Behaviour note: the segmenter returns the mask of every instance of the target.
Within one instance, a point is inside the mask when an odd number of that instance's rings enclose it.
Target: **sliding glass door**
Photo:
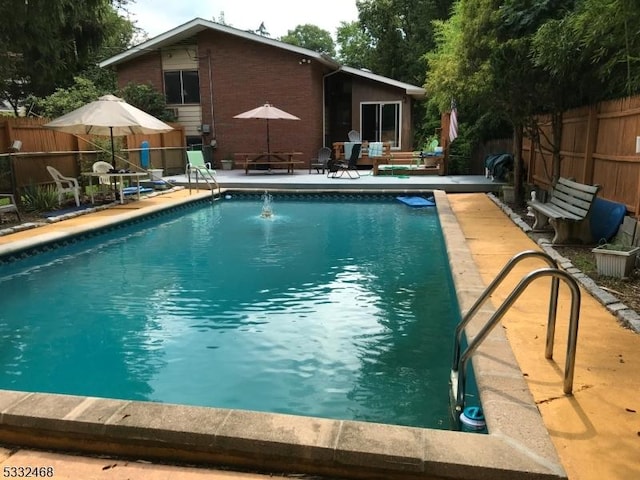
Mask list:
[[[401,102],[380,102],[378,103],[361,103],[361,129],[362,139],[372,142],[374,141],[391,142],[391,148],[399,148],[401,144],[400,132]]]

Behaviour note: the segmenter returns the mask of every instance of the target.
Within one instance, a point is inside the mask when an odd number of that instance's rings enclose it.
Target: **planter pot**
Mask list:
[[[221,161],[222,165],[222,169],[225,170],[232,170],[233,168],[233,160],[224,160],[224,159]]]
[[[508,203],[515,203],[515,191],[513,186],[507,185],[505,185],[501,187],[503,198],[503,202]]]
[[[630,247],[626,250],[617,250],[607,245],[603,245],[592,250],[596,257],[597,270],[600,275],[622,278],[627,277],[633,270],[640,247]]]
[[[163,169],[148,169],[147,171],[152,181],[158,180],[162,180],[163,174]]]

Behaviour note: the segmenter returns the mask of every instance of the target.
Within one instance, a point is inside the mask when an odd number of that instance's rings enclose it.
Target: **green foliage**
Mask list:
[[[582,93],[587,102],[592,103],[602,99],[633,95],[640,92],[640,42],[637,25],[640,24],[640,11],[635,0],[586,0],[575,3],[575,7],[565,12],[563,16],[554,22],[543,26],[536,34],[534,42],[534,61],[554,77],[566,77],[573,85],[574,90]]]
[[[56,118],[72,111],[82,106],[87,103],[97,100],[100,96],[109,92],[100,91],[93,82],[85,78],[76,77],[72,86],[68,88],[59,88],[52,94],[43,98],[31,98],[31,112],[49,118]]]
[[[171,122],[176,120],[172,113],[169,112],[166,107],[166,100],[163,94],[157,90],[150,84],[137,84],[129,83],[120,91],[119,96],[132,105],[161,120]]]
[[[129,21],[117,15],[117,9],[126,4],[128,0],[86,0],[82,2],[71,0],[13,0],[0,2],[0,17],[4,21],[0,34],[0,98],[5,99],[17,110],[29,96],[44,97],[51,94],[57,88],[65,88],[72,85],[74,77],[97,61],[99,55],[104,54],[101,49],[112,35],[116,35],[116,25],[123,25]]]
[[[287,34],[280,38],[280,41],[318,52],[326,54],[332,57],[335,57],[335,44],[329,32],[314,25],[308,24],[303,25],[298,25],[294,30],[288,30]]]
[[[354,68],[362,68],[371,69],[373,52],[372,47],[372,40],[365,30],[362,29],[359,22],[341,22],[337,30],[337,44],[339,48],[338,58],[341,63]]]
[[[44,212],[53,210],[59,207],[57,189],[51,185],[42,185],[40,186],[30,186],[25,188],[22,197],[22,202],[26,211]]]
[[[454,4],[454,0],[360,0],[356,2],[359,12],[359,23],[371,41],[373,51],[370,68],[374,72],[402,81],[414,84],[423,84],[427,67],[424,54],[434,47],[434,31],[431,22],[448,18],[450,8]]]
[[[472,149],[474,143],[469,138],[462,128],[460,128],[459,135],[453,143],[451,143],[449,152],[447,168],[448,168],[448,174],[455,175],[468,175],[471,173],[470,164]]]
[[[113,155],[112,151],[111,137],[93,136],[89,144],[91,149],[96,150],[97,154],[94,156],[90,155],[86,155],[81,158],[80,165],[82,171],[91,171],[94,162],[103,161],[113,165],[114,153],[116,165],[122,164],[122,162],[118,162],[118,157],[121,157],[124,144],[124,137],[113,137]]]

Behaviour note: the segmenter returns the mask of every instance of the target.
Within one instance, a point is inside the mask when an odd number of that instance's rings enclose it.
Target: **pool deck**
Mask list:
[[[538,280],[522,295],[503,319],[501,331],[505,332],[522,374],[507,368],[501,369],[505,388],[488,391],[487,407],[504,405],[503,412],[512,411],[504,396],[521,396],[507,381],[525,381],[567,477],[571,480],[640,478],[640,335],[622,326],[614,313],[581,287],[582,305],[573,396],[564,396],[562,389],[569,297],[567,289],[561,287],[554,362],[544,358],[545,327],[549,288],[548,281]],[[363,177],[359,180],[329,179],[321,175],[249,174],[234,172],[219,172],[220,185],[232,189],[317,189],[405,191],[440,189],[459,194],[447,196],[450,209],[457,219],[461,235],[449,248],[450,256],[464,257],[463,248],[468,248],[473,264],[458,263],[452,272],[460,279],[468,278],[473,269],[487,285],[510,257],[521,251],[540,248],[485,193],[458,193],[495,190],[497,185],[480,177]],[[132,462],[101,458],[70,456],[58,453],[45,453],[25,448],[0,450],[1,467],[55,465],[55,478],[155,479],[163,478],[264,479],[270,475]],[[20,249],[37,241],[52,240],[159,210],[210,196],[207,192],[183,189],[44,225],[0,236],[0,254]],[[79,428],[88,428],[95,403],[57,396],[54,405],[38,395],[14,393],[0,397],[1,423],[8,425],[32,404],[66,412],[66,418],[82,421]],[[349,444],[349,432],[355,438],[358,429],[367,428],[365,434],[373,439],[381,432],[397,435],[398,448],[384,452],[388,459],[404,450],[408,458],[413,454],[405,429],[354,426],[354,422],[340,422],[338,439],[343,443],[343,461],[352,461],[363,453],[357,445]],[[136,425],[128,423],[143,407],[115,401],[101,401],[100,407],[108,418],[127,412],[116,424],[107,422],[103,428],[115,432],[135,429]],[[553,453],[548,460],[543,457],[547,448],[542,444],[527,478],[562,478],[565,474],[553,467]],[[512,457],[523,448],[506,428],[526,418],[496,418],[492,443],[513,443]],[[491,297],[495,308],[502,302],[522,275],[541,265],[524,262]],[[333,438],[331,421],[318,420],[308,434],[316,438]],[[464,441],[457,432],[443,432],[441,438],[463,443],[449,446],[460,455],[474,457],[474,451],[464,451]],[[200,436],[220,420],[209,412],[184,421],[210,423],[194,430]],[[183,431],[153,431],[162,442],[186,437]],[[55,422],[47,415],[33,419],[37,431]],[[288,426],[270,418],[269,424],[286,438]],[[454,468],[450,465],[439,470],[440,478],[455,478]],[[479,351],[479,361],[501,362],[489,352]],[[162,406],[157,406],[150,411],[151,423],[163,416]],[[258,457],[272,446],[264,439],[255,452]],[[265,421],[265,416],[249,413],[250,425]],[[538,433],[524,428],[515,435],[535,437]],[[493,465],[494,459],[478,459],[477,464]],[[430,453],[446,456],[432,443]],[[476,478],[493,478],[491,471],[485,471]],[[370,463],[375,457],[365,457],[356,461]],[[251,438],[252,432],[236,432],[240,436]],[[397,479],[413,471],[410,465]],[[14,439],[26,438],[16,429]],[[325,450],[303,454],[326,455]],[[469,288],[469,293],[477,297],[477,289]],[[495,453],[508,452],[499,446]],[[225,422],[233,413],[226,412]]]

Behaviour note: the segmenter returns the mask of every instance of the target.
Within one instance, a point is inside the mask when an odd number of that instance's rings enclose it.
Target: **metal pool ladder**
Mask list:
[[[198,183],[199,173],[207,184],[211,192],[213,201],[216,197],[214,187],[218,189],[218,199],[221,195],[221,189],[214,175],[210,171],[206,170],[202,170],[195,169],[196,186]],[[188,175],[189,192],[190,194],[192,189],[191,182],[191,172],[189,172]]]
[[[552,277],[546,340],[545,358],[552,360],[556,320],[559,280],[563,279],[570,289],[572,294],[567,352],[565,366],[563,389],[565,394],[572,394],[580,305],[580,290],[574,278],[563,270],[558,269],[557,262],[546,253],[538,251],[528,250],[520,253],[511,258],[464,316],[456,328],[455,332],[453,361],[451,373],[451,386],[456,412],[463,412],[465,401],[466,367],[468,361],[478,347],[532,281],[542,277]],[[465,327],[516,264],[525,259],[532,257],[538,257],[545,261],[550,267],[535,270],[525,275],[514,289],[469,344],[461,355],[462,334]]]

